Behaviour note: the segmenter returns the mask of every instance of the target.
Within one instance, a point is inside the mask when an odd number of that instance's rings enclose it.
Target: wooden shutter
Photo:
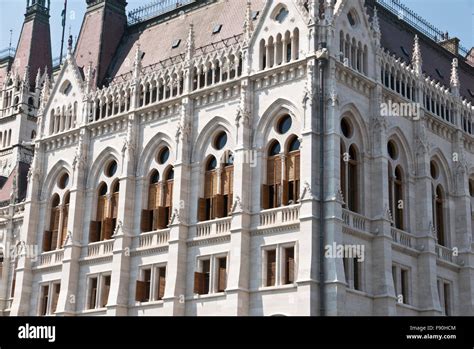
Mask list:
[[[280,156],[275,156],[274,161],[274,183],[277,184],[281,183],[282,177],[282,165]]]
[[[136,285],[136,301],[142,302],[146,301],[146,296],[147,282],[137,280]]]
[[[61,247],[63,247],[65,243],[67,235],[68,230],[67,229],[68,221],[69,205],[65,205],[63,212],[63,223],[62,228],[61,243]]]
[[[114,222],[112,218],[106,218],[103,223],[103,236],[102,234],[103,240],[110,240],[113,233],[114,226],[113,222]]]
[[[213,217],[216,218],[221,218],[225,217],[225,213],[224,196],[219,194],[218,194],[213,197]]]
[[[213,172],[206,172],[205,175],[205,187],[204,196],[205,198],[209,198],[212,197],[212,183],[213,175],[212,177]]]
[[[101,196],[98,198],[97,217],[97,221],[101,221],[105,219],[107,215],[107,197],[105,196]]]
[[[224,258],[220,258],[222,259],[219,259],[218,280],[218,292],[224,292],[226,288],[226,279],[227,275],[226,270],[226,259]]]
[[[274,159],[272,156],[267,162],[267,184],[270,185],[275,183],[275,164]]]
[[[148,195],[149,193],[148,202],[148,209],[151,210],[157,207],[157,193],[159,190],[159,186],[156,184],[150,184],[149,190]]]
[[[205,283],[205,273],[195,272],[194,275],[194,293],[197,294],[202,294],[204,293]]]
[[[164,267],[160,268],[159,267],[158,278],[158,300],[162,300],[164,296],[165,292],[166,276],[166,268]]]
[[[287,176],[287,180],[289,181],[293,181],[295,178],[295,159],[293,154],[290,154],[286,159]]]
[[[222,174],[222,194],[227,195],[232,193],[233,191],[233,166],[226,166]]]
[[[57,230],[59,230],[60,212],[60,211],[59,207],[57,207],[52,210],[51,224],[52,223],[51,229],[52,231]]]
[[[289,187],[288,182],[287,180],[283,180],[282,193],[282,204],[284,205],[288,205],[289,201]]]
[[[169,222],[168,211],[165,207],[158,207],[157,209],[153,210],[153,230],[157,230],[166,229],[168,225]]]
[[[90,243],[99,241],[100,237],[100,226],[101,226],[100,222],[95,221],[91,221],[90,224],[89,241]]]
[[[295,176],[295,180],[299,180],[300,178],[300,153],[299,151],[295,154],[294,159]]]
[[[228,195],[227,205],[226,210],[226,216],[228,216],[232,214],[233,199],[233,195],[232,193]]]
[[[142,210],[141,219],[141,231],[144,232],[149,232],[153,230],[152,226],[153,218],[153,211],[151,210]]]
[[[114,193],[111,199],[113,201],[111,202],[112,208],[111,217],[113,218],[117,218],[118,214],[119,195],[119,194],[120,193]]]
[[[57,247],[58,237],[59,233],[58,230],[54,230],[52,231],[51,244],[51,250],[55,250]]]
[[[173,184],[173,180],[169,180],[166,184],[166,190],[164,202],[164,206],[167,207],[171,207],[172,205]]]
[[[275,285],[276,277],[276,251],[274,250],[270,250],[272,251],[267,251],[267,285],[265,286],[273,286]]]
[[[46,231],[44,232],[43,241],[43,252],[46,252],[51,251],[52,239],[52,232],[50,231]]]
[[[269,189],[269,185],[263,184],[262,187],[262,209],[269,209],[270,207],[270,202]]]
[[[206,213],[206,199],[204,198],[199,198],[198,203],[198,221],[202,222],[207,220]]]

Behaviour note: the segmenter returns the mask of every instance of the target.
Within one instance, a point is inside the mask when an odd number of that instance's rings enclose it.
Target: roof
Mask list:
[[[186,45],[190,24],[194,26],[195,47],[197,48],[205,46],[242,34],[247,0],[219,0],[204,6],[200,7],[180,16],[150,25],[150,20],[128,28],[124,36],[109,70],[109,79],[128,73],[132,70],[136,48],[139,42],[140,49],[144,54],[141,65],[145,67],[185,53]],[[261,11],[265,5],[265,0],[252,0],[252,11]],[[220,32],[213,34],[213,28],[217,25],[222,25]],[[172,48],[172,43],[178,40],[182,40],[177,48]]]
[[[414,36],[418,35],[423,62],[422,67],[424,73],[446,87],[450,87],[450,78],[453,58],[459,58],[459,66],[458,70],[460,82],[460,92],[461,96],[474,103],[474,67],[468,64],[460,56],[456,56],[428,37],[383,7],[378,5],[378,13],[381,32],[381,45],[393,54],[409,63],[411,60],[414,41]]]

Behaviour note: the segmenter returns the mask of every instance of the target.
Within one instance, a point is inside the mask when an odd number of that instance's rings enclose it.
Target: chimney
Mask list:
[[[85,70],[91,64],[95,72],[91,85],[98,86],[102,84],[114,55],[127,25],[126,4],[126,0],[86,0],[87,4],[87,9],[83,21],[75,52],[75,57],[77,65]]]
[[[444,48],[455,55],[456,56],[458,56],[459,52],[459,45],[460,39],[459,39],[455,37],[453,38],[447,39],[443,41],[442,40],[439,44]]]
[[[51,73],[52,62],[51,41],[49,19],[49,10],[50,0],[28,0],[26,9],[25,18],[12,67],[12,71],[19,76],[23,77],[25,74],[25,68],[29,67],[30,72],[29,79],[30,86],[34,86],[36,73],[40,68],[43,73],[45,68]]]

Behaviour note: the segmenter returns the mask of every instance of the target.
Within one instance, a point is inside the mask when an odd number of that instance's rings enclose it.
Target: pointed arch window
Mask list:
[[[52,251],[58,249],[63,248],[67,235],[67,228],[68,222],[69,208],[70,194],[66,193],[63,197],[63,201],[61,205],[60,195],[56,194],[52,197],[51,204],[50,217],[49,230],[45,231],[43,237],[43,252]]]
[[[97,193],[97,203],[96,220],[91,222],[90,226],[89,241],[90,243],[107,240],[111,239],[114,227],[113,225],[112,210],[115,209],[111,206],[116,206],[116,203],[112,203],[112,201],[108,194],[108,188],[105,183],[101,183],[98,188]],[[116,185],[113,189],[118,189]]]
[[[283,182],[284,204],[291,204],[295,203],[299,201],[300,181],[300,141],[295,135],[290,141],[288,149],[288,153],[286,159],[285,165],[286,169],[286,177]]]
[[[445,195],[443,187],[441,185],[437,185],[437,187],[432,186],[432,191],[433,195],[432,199],[433,205],[433,220],[437,238],[438,240],[438,244],[443,246],[447,246],[447,242],[445,228],[444,208],[445,204]]]
[[[359,177],[358,173],[359,169],[359,158],[358,153],[354,145],[349,146],[349,158],[347,162],[347,181],[346,185],[347,191],[347,204],[349,210],[355,212],[359,212],[359,203],[358,205],[359,197]]]
[[[405,230],[404,215],[404,209],[403,186],[404,181],[403,178],[403,173],[401,167],[399,166],[396,167],[394,172],[391,164],[389,163],[388,167],[389,179],[389,205],[393,220],[392,225],[401,230]]]
[[[263,185],[262,194],[262,209],[268,209],[273,208],[281,206],[282,199],[281,197],[282,175],[281,154],[280,156],[281,148],[280,143],[275,140],[270,145],[268,149],[267,167],[267,171],[266,184]]]

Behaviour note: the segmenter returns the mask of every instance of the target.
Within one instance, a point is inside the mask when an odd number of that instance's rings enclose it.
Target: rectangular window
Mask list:
[[[48,314],[49,294],[49,285],[43,285],[42,287],[41,285],[40,302],[39,316],[44,316]]]
[[[226,288],[227,274],[226,266],[227,262],[227,258],[225,257],[221,257],[223,258],[217,258],[217,269],[218,267],[217,274],[217,292],[224,292]]]
[[[444,312],[446,316],[450,316],[451,314],[451,285],[448,283],[443,283],[444,299]]]
[[[108,302],[108,299],[110,290],[111,280],[111,276],[109,275],[103,275],[102,278],[101,291],[100,308],[105,308]]]
[[[361,283],[361,263],[359,263],[357,258],[353,258],[353,273],[354,289],[357,290],[361,291],[362,290]]]
[[[276,278],[276,250],[269,250],[267,251],[266,252],[266,282],[265,286],[275,286]]]
[[[150,296],[151,274],[151,269],[147,268],[148,269],[143,269],[141,272],[141,280],[137,280],[136,285],[136,301],[141,302],[149,302],[150,300]]]
[[[166,278],[166,267],[159,267],[158,266],[156,275],[157,279],[156,296],[157,301],[158,300],[162,300],[164,296],[165,292]]]
[[[399,293],[398,288],[397,279],[398,281],[397,274],[397,270],[396,266],[392,266],[392,273],[394,288],[395,296],[398,298]]]
[[[347,258],[343,258],[343,264],[345,275],[345,279],[348,286],[349,288],[350,286],[350,272],[349,259]]]
[[[294,271],[295,266],[294,253],[294,247],[289,247],[284,249],[284,259],[285,257],[284,266],[285,270],[284,271],[284,284],[291,284],[295,282]]]
[[[89,279],[88,296],[88,309],[95,309],[96,307],[97,300],[98,282],[98,278],[96,277],[92,277]]]
[[[59,297],[60,289],[60,283],[54,283],[52,287],[53,291],[52,295],[51,314],[53,314],[55,313],[57,309],[57,305]]]
[[[409,304],[409,271],[406,269],[401,269],[401,279],[400,277],[401,283],[401,294],[403,297],[403,303],[405,304]]]
[[[210,259],[204,259],[200,261],[200,272],[195,272],[194,287],[194,293],[201,295],[204,294],[209,294],[210,288]]]

